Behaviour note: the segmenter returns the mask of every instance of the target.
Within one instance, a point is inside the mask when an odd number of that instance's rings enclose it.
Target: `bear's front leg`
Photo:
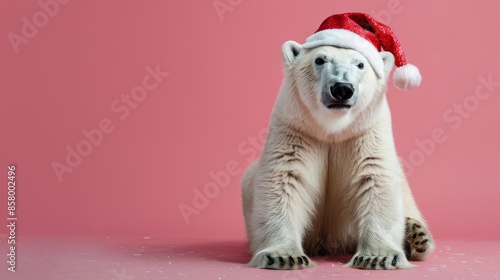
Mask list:
[[[375,163],[376,158],[369,158],[368,160],[373,162],[365,166],[370,166],[369,170],[364,170],[357,179],[357,185],[353,186],[353,195],[356,206],[356,219],[358,230],[358,245],[356,253],[347,265],[349,267],[364,269],[396,269],[413,267],[406,258],[402,245],[404,241],[405,221],[400,185],[394,175],[382,170],[376,171],[376,166],[383,163]]]
[[[424,224],[413,218],[407,217],[406,220],[406,225],[404,247],[405,252],[407,259],[420,261],[426,258],[427,255],[435,249],[435,245],[430,233],[427,229]]]
[[[304,234],[314,214],[321,187],[324,183],[322,171],[325,165],[325,152],[316,144],[295,133],[271,132],[258,167],[255,174],[253,185],[252,213],[248,222],[248,231],[251,251],[255,254],[248,265],[252,267],[271,269],[299,269],[311,267],[315,265],[305,254],[302,245]]]

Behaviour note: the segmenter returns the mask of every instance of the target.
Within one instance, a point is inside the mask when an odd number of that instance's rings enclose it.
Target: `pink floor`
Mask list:
[[[438,241],[438,247],[427,261],[415,263],[419,266],[410,270],[392,271],[365,271],[346,268],[342,266],[349,258],[345,257],[313,258],[319,266],[311,269],[299,271],[277,271],[253,269],[245,266],[249,258],[243,241],[183,240],[176,240],[151,237],[135,238],[119,238],[109,237],[92,239],[60,238],[23,238],[18,240],[17,263],[17,273],[8,272],[5,262],[0,273],[0,279],[45,280],[124,280],[157,279],[287,279],[291,280],[342,278],[354,279],[500,279],[500,241]],[[0,248],[5,257],[7,248],[3,239]]]

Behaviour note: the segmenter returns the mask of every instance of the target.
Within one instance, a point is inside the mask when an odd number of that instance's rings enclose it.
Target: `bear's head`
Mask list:
[[[387,78],[394,65],[394,55],[389,52],[379,52],[383,62],[385,75],[381,77],[374,70],[367,59],[360,53],[351,49],[328,46],[322,46],[306,49],[294,41],[287,41],[282,48],[282,53],[285,66],[286,78],[290,84],[291,88],[290,94],[295,94],[294,99],[304,104],[314,121],[328,133],[339,133],[354,123],[362,116],[377,110],[381,105],[386,89]]]

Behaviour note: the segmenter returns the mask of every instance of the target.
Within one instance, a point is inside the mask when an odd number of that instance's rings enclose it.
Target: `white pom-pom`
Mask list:
[[[417,67],[411,64],[407,64],[398,68],[394,71],[393,78],[393,83],[397,88],[405,90],[409,90],[417,87],[420,85],[422,78]]]

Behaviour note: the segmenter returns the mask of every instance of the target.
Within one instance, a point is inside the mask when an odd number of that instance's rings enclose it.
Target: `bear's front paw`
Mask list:
[[[315,266],[315,263],[309,259],[306,255],[302,254],[293,254],[293,250],[289,252],[285,251],[277,251],[273,252],[267,251],[262,251],[256,254],[252,259],[248,265],[251,267],[267,269],[287,270],[294,269],[301,269],[313,267]]]
[[[403,254],[399,252],[383,253],[366,253],[362,252],[360,253],[356,253],[350,261],[346,266],[349,267],[361,269],[381,270],[390,269],[394,269],[409,268],[413,266],[408,262]]]
[[[423,260],[434,248],[434,244],[432,239],[426,228],[418,221],[414,219],[407,217],[406,219],[406,223],[405,242],[404,246],[406,257],[411,260]]]

